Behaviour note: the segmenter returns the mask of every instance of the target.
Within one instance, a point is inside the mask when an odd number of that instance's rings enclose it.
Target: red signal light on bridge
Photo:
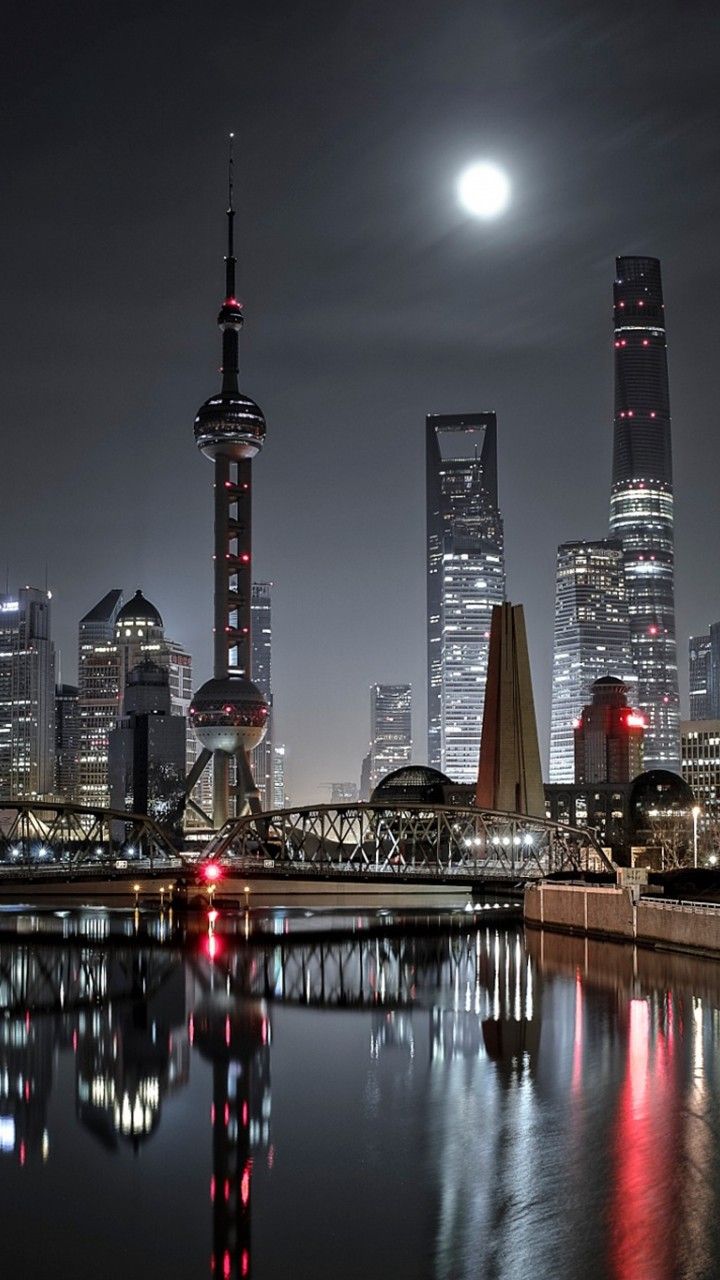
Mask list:
[[[208,863],[203,867],[202,872],[203,877],[207,883],[212,884],[216,883],[222,876],[222,870],[217,863]]]

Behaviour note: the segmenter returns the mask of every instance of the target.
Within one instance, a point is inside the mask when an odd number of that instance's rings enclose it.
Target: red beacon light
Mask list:
[[[634,712],[630,712],[626,718],[626,724],[628,728],[646,728],[646,723],[645,718],[641,714]]]
[[[205,865],[202,870],[203,877],[207,883],[212,884],[216,883],[222,876],[222,869],[216,862],[210,862]]]

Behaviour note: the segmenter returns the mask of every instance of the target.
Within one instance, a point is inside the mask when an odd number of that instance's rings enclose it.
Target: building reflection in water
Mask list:
[[[425,1173],[436,1208],[429,1247],[437,1277],[564,1275],[598,1274],[620,1280],[699,1280],[718,1273],[716,1163],[717,1093],[712,1071],[720,1034],[720,971],[710,962],[552,935],[488,928],[448,936],[282,935],[254,943],[213,933],[182,946],[108,946],[96,921],[92,938],[45,947],[24,940],[0,946],[0,1155],[24,1165],[53,1157],[47,1114],[58,1051],[73,1055],[77,1121],[110,1153],[140,1152],[161,1126],[164,1102],[189,1083],[194,1053],[211,1066],[208,1144],[212,1153],[209,1217],[213,1225],[209,1273],[225,1280],[251,1276],[253,1169],[259,1154],[272,1166],[270,1066],[272,1005],[352,1011],[368,1026],[368,1080],[419,1098]],[[564,1268],[554,1271],[560,1246]]]

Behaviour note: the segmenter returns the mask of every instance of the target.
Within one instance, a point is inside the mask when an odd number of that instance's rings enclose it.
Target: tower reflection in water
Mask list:
[[[27,941],[0,943],[0,1155],[22,1166],[53,1158],[49,1105],[59,1051],[73,1056],[77,1121],[109,1152],[141,1151],[161,1127],[164,1103],[190,1083],[194,1054],[210,1065],[213,1089],[209,1107],[211,1253],[209,1271],[222,1279],[251,1276],[253,1164],[260,1152],[272,1166],[270,1068],[272,1007],[336,1008],[367,1020],[367,1071],[393,1089],[393,1108],[404,1090],[421,1104],[414,1112],[428,1146],[425,1176],[436,1203],[431,1250],[435,1275],[457,1278],[487,1269],[502,1277],[551,1274],[562,1232],[563,1276],[582,1275],[590,1255],[602,1260],[596,1274],[629,1280],[644,1276],[665,1280],[680,1274],[692,1280],[718,1273],[717,1194],[713,1181],[718,1095],[712,1068],[719,1032],[720,978],[713,963],[562,937],[488,928],[450,936],[292,935],[248,943],[221,935],[146,949]],[[333,1019],[327,1020],[328,1041],[308,1049],[320,1063],[332,1051]],[[293,1164],[286,1131],[283,1163]]]

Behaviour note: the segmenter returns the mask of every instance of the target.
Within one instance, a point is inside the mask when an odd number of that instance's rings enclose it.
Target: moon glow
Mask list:
[[[462,172],[457,183],[457,193],[460,204],[469,213],[476,217],[488,220],[499,216],[507,207],[510,197],[510,183],[506,173],[497,165],[489,161],[480,161],[471,165]]]

